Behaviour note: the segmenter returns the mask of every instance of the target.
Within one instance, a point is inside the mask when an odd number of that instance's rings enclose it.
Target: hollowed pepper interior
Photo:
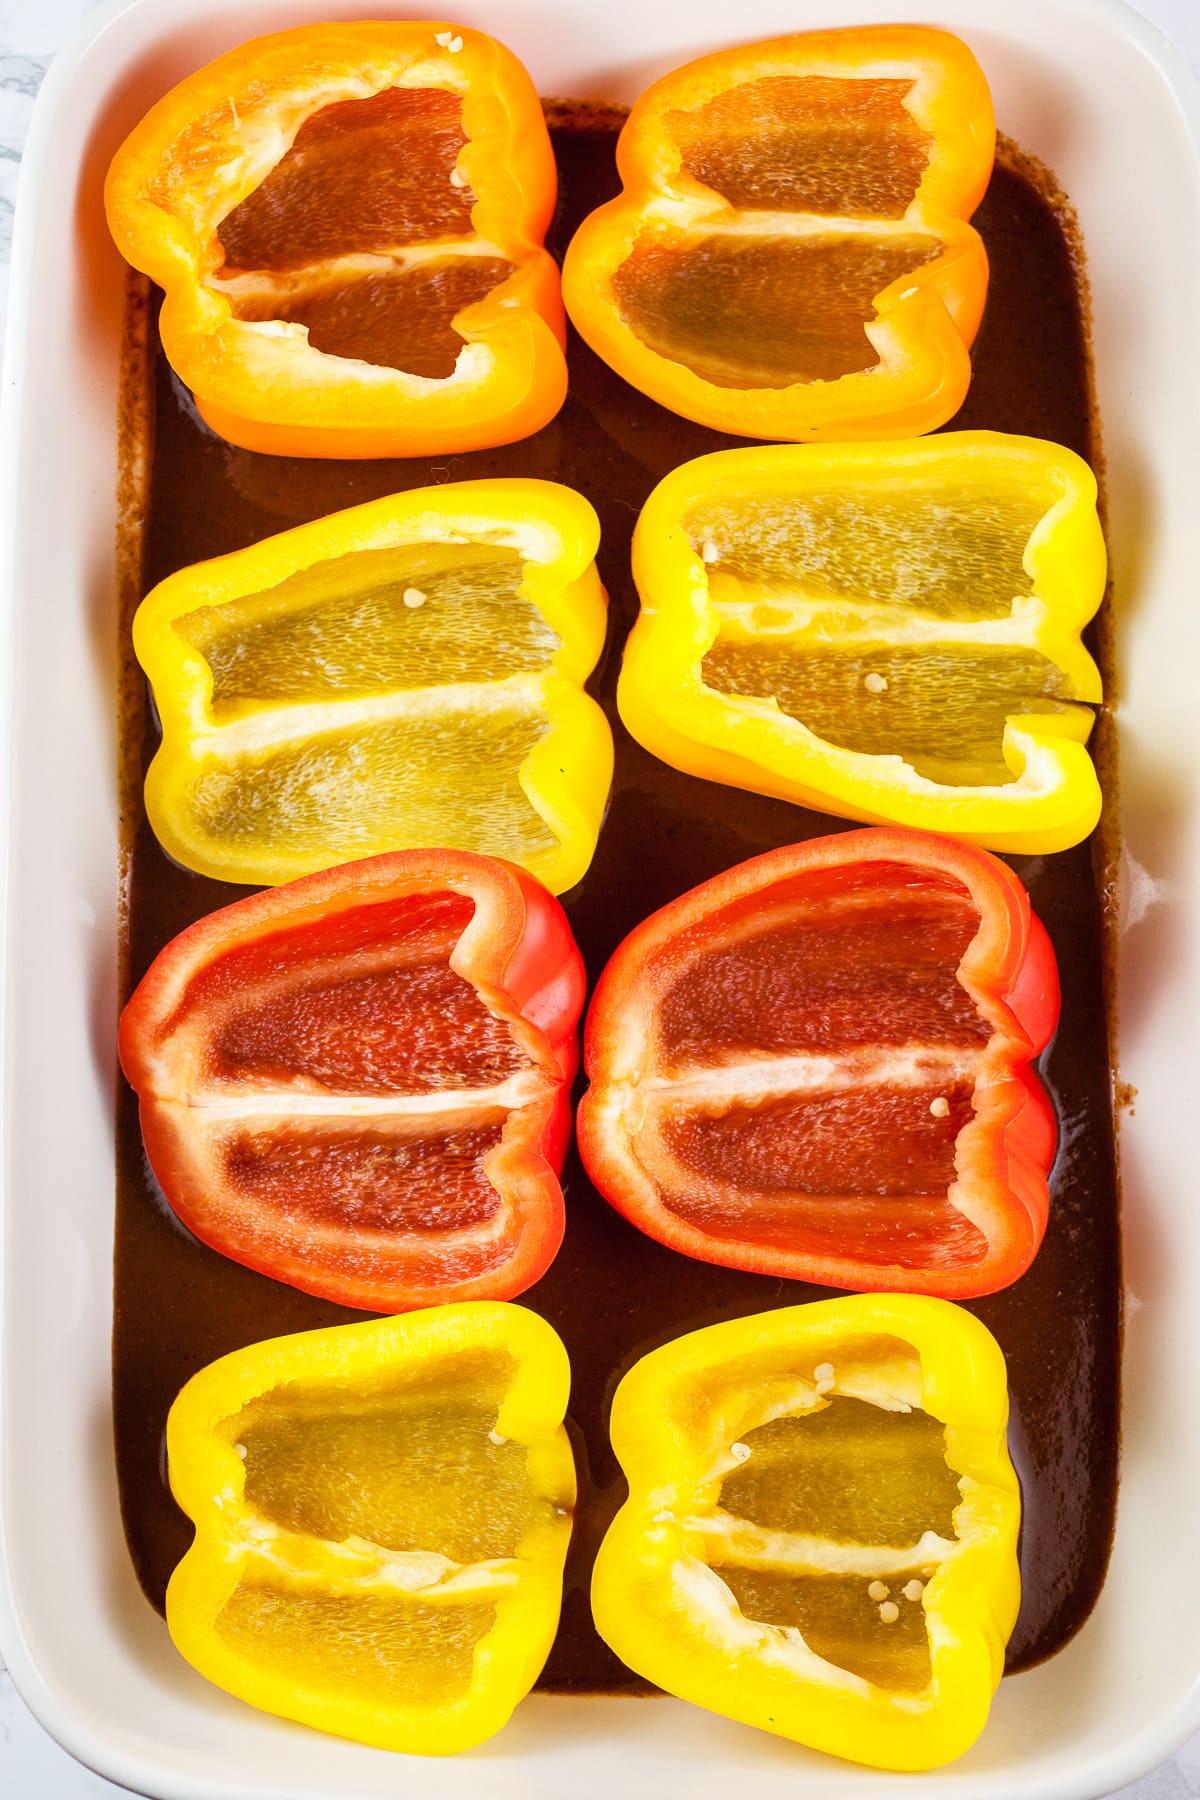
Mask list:
[[[662,128],[679,151],[681,173],[727,202],[731,210],[684,232],[660,230],[642,235],[613,276],[614,297],[625,323],[648,348],[714,385],[739,389],[781,389],[802,383],[832,381],[877,367],[881,357],[864,329],[876,316],[876,300],[889,286],[942,254],[941,240],[916,228],[901,229],[929,158],[931,141],[903,104],[912,84],[908,80],[769,75],[738,84],[693,108],[669,110]]]
[[[685,522],[694,547],[704,559],[719,635],[702,660],[702,680],[715,693],[766,701],[831,745],[859,754],[899,757],[919,775],[940,785],[1006,786],[1017,778],[1001,754],[1005,723],[1010,717],[1061,712],[1071,707],[1071,682],[1052,657],[1015,639],[1024,634],[995,628],[1022,606],[1037,611],[1022,554],[1050,501],[1043,495],[981,497],[915,477],[907,494],[812,493],[708,500],[693,507]]]
[[[278,321],[306,327],[310,345],[322,352],[433,379],[447,379],[466,340],[452,322],[510,276],[515,265],[474,237],[471,217],[475,196],[455,167],[466,139],[459,96],[439,89],[398,87],[325,106],[304,121],[290,146],[260,184],[223,218],[216,231],[223,261],[212,281],[229,295],[236,318],[253,322]]]
[[[446,893],[410,896],[354,908],[271,935],[214,960],[190,986],[179,1020],[185,1030],[190,1015],[204,1021],[201,1079],[208,1100],[220,1103],[208,1132],[224,1187],[289,1220],[424,1237],[429,1244],[494,1218],[502,1202],[487,1173],[517,1098],[503,1086],[532,1067],[510,1025],[489,1010],[472,984],[448,965],[474,909],[471,899]],[[503,1243],[460,1250],[462,1272],[472,1260],[503,1254]],[[457,1092],[462,1105],[444,1104]]]
[[[472,1681],[475,1648],[494,1623],[496,1610],[486,1571],[456,1594],[407,1591],[388,1568],[387,1554],[425,1553],[465,1568],[517,1556],[527,1533],[552,1507],[530,1484],[525,1447],[502,1439],[496,1429],[499,1407],[513,1372],[506,1355],[460,1353],[450,1364],[377,1390],[281,1387],[254,1402],[226,1427],[245,1465],[245,1495],[262,1546],[216,1620],[216,1631],[230,1646],[311,1688],[352,1687],[364,1696],[419,1705],[444,1704],[463,1694]],[[316,1589],[302,1577],[303,1552],[283,1533],[352,1549],[368,1563],[378,1553],[384,1585],[350,1576],[333,1592]]]
[[[949,1199],[959,1134],[971,1124],[978,1062],[992,1028],[958,977],[958,966],[980,924],[976,908],[961,883],[939,873],[881,864],[797,873],[707,919],[677,973],[665,982],[653,1026],[652,1075],[638,1086],[630,1140],[632,1153],[656,1184],[664,1208],[714,1239],[835,1256],[848,1243],[860,1261],[913,1267],[972,1265],[986,1254],[986,1239]]]
[[[742,1460],[720,1485],[719,1504],[727,1529],[711,1536],[709,1558],[743,1617],[800,1637],[807,1648],[839,1670],[890,1690],[915,1693],[928,1687],[932,1659],[923,1600],[925,1587],[955,1543],[954,1512],[961,1499],[957,1478],[946,1462],[945,1431],[939,1421],[913,1405],[902,1409],[838,1391],[839,1369],[853,1364],[848,1386],[862,1388],[862,1370],[879,1356],[912,1360],[906,1346],[883,1341],[831,1350],[830,1359],[802,1372],[814,1385],[810,1411],[780,1416],[743,1432],[732,1452]],[[731,1536],[744,1524],[757,1528],[756,1549],[730,1548]]]
[[[198,763],[188,800],[198,830],[210,839],[252,847],[266,838],[278,849],[315,859],[335,847],[340,861],[372,853],[383,840],[431,846],[446,843],[521,860],[552,847],[556,839],[520,785],[520,768],[549,725],[534,679],[548,670],[561,641],[520,589],[526,565],[514,549],[484,543],[433,542],[351,553],[316,564],[266,590],[188,612],[174,621],[174,631],[203,657],[212,677],[213,754]]]

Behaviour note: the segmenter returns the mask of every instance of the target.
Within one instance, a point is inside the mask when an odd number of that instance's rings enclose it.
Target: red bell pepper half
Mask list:
[[[1018,877],[986,852],[924,833],[874,828],[813,840],[753,858],[685,894],[642,923],[616,950],[597,987],[584,1034],[589,1086],[579,1111],[578,1138],[583,1161],[600,1192],[639,1229],[685,1255],[733,1267],[856,1290],[898,1290],[964,1298],[1002,1289],[1029,1267],[1044,1234],[1056,1130],[1053,1110],[1031,1064],[1055,1031],[1060,999],[1053,949]]]
[[[397,852],[339,867],[249,896],[191,926],[161,951],[123,1011],[119,1044],[122,1067],[139,1096],[142,1132],[150,1163],[173,1210],[200,1239],[240,1263],[326,1299],[384,1313],[463,1299],[503,1299],[520,1293],[545,1271],[562,1240],[563,1208],[558,1176],[570,1131],[569,1085],[577,1063],[576,1028],[585,990],[582,964],[561,906],[535,879],[511,865],[478,855],[438,849]]]

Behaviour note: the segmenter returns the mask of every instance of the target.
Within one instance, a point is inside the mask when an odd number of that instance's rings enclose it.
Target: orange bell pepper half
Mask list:
[[[124,1009],[118,1038],[122,1069],[139,1096],[141,1128],[149,1161],[173,1211],[201,1240],[240,1263],[327,1300],[382,1313],[462,1300],[511,1298],[543,1274],[562,1240],[563,1208],[558,1176],[570,1131],[569,1085],[577,1064],[576,1027],[585,989],[582,963],[560,905],[534,878],[512,865],[462,851],[413,849],[355,862],[250,896],[193,924],[161,951]]]
[[[1054,952],[1016,874],[985,851],[922,833],[872,828],[805,842],[751,859],[671,902],[632,932],[613,955],[596,989],[585,1031],[585,1061],[591,1084],[578,1113],[578,1142],[585,1165],[599,1191],[640,1230],[686,1255],[741,1269],[862,1291],[896,1290],[964,1299],[1008,1286],[1030,1265],[1044,1234],[1056,1127],[1049,1100],[1031,1064],[1053,1034],[1060,1004]]]
[[[968,47],[946,32],[920,27],[884,26],[799,34],[717,52],[666,75],[637,99],[619,139],[617,159],[624,191],[583,221],[563,265],[566,310],[585,341],[629,383],[673,411],[709,427],[755,438],[801,441],[919,435],[946,422],[964,401],[970,378],[969,348],[982,316],[989,272],[982,242],[968,221],[991,176],[996,130],[987,83]]]
[[[375,457],[451,453],[507,443],[531,434],[556,414],[565,396],[564,324],[557,268],[541,242],[556,201],[556,170],[538,96],[526,71],[506,49],[481,32],[441,24],[392,21],[305,26],[247,43],[192,75],[164,97],[125,140],[109,170],[105,196],[110,229],[124,256],[166,290],[159,324],[165,353],[212,428],[242,448],[290,456]]]

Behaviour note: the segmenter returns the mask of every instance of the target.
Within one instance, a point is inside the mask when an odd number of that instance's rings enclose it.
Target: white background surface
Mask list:
[[[19,161],[33,101],[50,58],[84,18],[94,0],[0,0],[0,318],[7,293],[7,261]],[[0,1667],[0,1794],[7,1800],[92,1800],[99,1796],[115,1796],[123,1791],[80,1767],[53,1743],[27,1712]],[[1121,1790],[1121,1800],[1200,1800],[1200,1741],[1198,1737],[1172,1760],[1134,1786]],[[1170,36],[1200,71],[1200,0],[1137,0],[1137,8]],[[847,24],[870,17],[870,0],[847,0]],[[912,13],[919,18],[921,10],[918,0]]]

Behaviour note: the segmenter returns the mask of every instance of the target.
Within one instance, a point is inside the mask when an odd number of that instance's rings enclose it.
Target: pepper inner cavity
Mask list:
[[[333,1594],[283,1589],[271,1583],[252,1579],[241,1581],[215,1620],[215,1632],[253,1665],[269,1667],[302,1689],[348,1691],[392,1705],[443,1707],[456,1695],[465,1695],[473,1682],[476,1646],[495,1624],[496,1608],[493,1604],[429,1604],[409,1595]]]
[[[517,551],[502,545],[438,541],[353,553],[316,563],[270,588],[196,609],[173,622],[174,633],[205,659],[212,676],[211,716],[217,728],[186,796],[200,831],[232,843],[270,836],[279,850],[323,864],[371,853],[388,834],[431,847],[446,843],[518,860],[553,849],[556,839],[520,785],[521,767],[550,725],[532,678],[549,671],[561,641],[521,589],[527,564]]]
[[[971,1124],[978,1059],[991,1028],[958,978],[957,969],[978,928],[978,914],[960,882],[882,865],[801,873],[706,920],[704,940],[663,992],[655,1025],[652,1080],[640,1087],[631,1147],[670,1212],[717,1239],[835,1256],[850,1232],[862,1258],[893,1266],[971,1266],[986,1254],[986,1238],[947,1197],[956,1173],[957,1137]]]
[[[390,88],[368,98],[339,102],[321,109],[303,123],[290,147],[261,183],[223,218],[216,232],[223,262],[211,284],[228,295],[236,318],[250,322],[280,321],[306,328],[309,345],[325,353],[436,380],[450,377],[465,340],[452,321],[509,277],[515,265],[479,246],[470,218],[476,195],[455,171],[465,143],[461,98],[443,90]]]
[[[941,241],[915,233],[886,238],[836,235],[766,237],[725,232],[693,237],[644,236],[611,278],[618,309],[631,331],[655,354],[680,364],[712,385],[737,389],[782,389],[804,382],[831,381],[876,367],[880,356],[863,328],[875,318],[875,299],[892,284],[940,255]]]
[[[767,702],[829,744],[863,755],[900,757],[919,775],[942,786],[1006,785],[1017,779],[1001,752],[1007,719],[1073,709],[1067,678],[1051,659],[1001,627],[1020,607],[1035,608],[1024,548],[1053,495],[970,497],[914,478],[908,496],[853,494],[766,497],[696,506],[685,521],[694,547],[704,562],[719,635],[702,660],[702,680],[713,692]]]
[[[390,1390],[307,1391],[290,1383],[251,1403],[227,1428],[244,1462],[246,1502],[275,1535],[264,1552],[256,1538],[239,1583],[216,1620],[216,1631],[234,1650],[286,1673],[300,1685],[320,1690],[336,1683],[411,1706],[444,1704],[448,1694],[465,1693],[473,1680],[475,1647],[495,1623],[496,1605],[478,1588],[430,1602],[423,1595],[441,1565],[413,1590],[396,1580],[386,1556],[422,1552],[466,1566],[517,1557],[526,1534],[551,1507],[530,1485],[525,1447],[503,1439],[496,1429],[499,1407],[513,1374],[510,1357],[474,1356]],[[379,1580],[356,1567],[336,1593],[319,1593],[305,1580],[306,1552],[285,1534],[296,1534],[379,1562]]]
[[[448,179],[466,142],[460,97],[444,90],[395,87],[363,99],[341,101],[320,109],[301,124],[290,147],[255,189],[226,215],[217,229],[227,270],[294,270],[335,257],[360,253],[387,255],[401,248],[439,238],[469,236],[473,194]]]
[[[352,1224],[365,1231],[443,1234],[484,1224],[502,1204],[487,1172],[509,1119],[501,1087],[532,1066],[508,1023],[488,1010],[476,990],[448,962],[473,913],[472,901],[450,893],[408,896],[354,908],[240,946],[213,961],[189,987],[174,1021],[180,1030],[201,1020],[203,1081],[225,1109],[212,1128],[212,1146],[228,1184],[265,1212],[315,1226]],[[466,1090],[462,1106],[426,1111],[424,1099]],[[321,1111],[295,1110],[294,1095],[321,1096]],[[383,1104],[368,1119],[354,1108],[367,1098]]]
[[[212,674],[212,710],[215,718],[236,717],[247,707],[269,701],[302,703],[320,696],[341,698],[496,679],[497,669],[509,674],[541,670],[551,662],[561,643],[533,603],[520,593],[526,563],[516,551],[503,546],[434,542],[357,552],[317,562],[265,590],[192,611],[175,620],[173,630],[203,657]]]
[[[339,1124],[329,1120],[306,1124],[302,1133],[292,1124],[243,1122],[228,1132],[219,1149],[227,1183],[261,1208],[276,1208],[315,1226],[351,1227],[363,1232],[440,1234],[474,1229],[497,1217],[502,1203],[486,1172],[487,1160],[500,1146],[507,1114],[478,1108],[449,1127],[426,1120]]]
[[[256,846],[266,839],[281,852],[305,858],[314,868],[375,853],[382,839],[417,847],[438,847],[451,840],[457,847],[521,862],[554,849],[556,837],[531,804],[520,782],[520,768],[550,727],[545,713],[535,699],[514,693],[483,707],[470,698],[427,712],[309,732],[293,741],[260,749],[230,747],[219,764],[198,770],[188,796],[200,833],[222,844]]]
[[[719,1504],[736,1531],[740,1522],[783,1536],[763,1541],[752,1554],[741,1546],[732,1562],[726,1535],[714,1536],[712,1559],[743,1617],[799,1634],[810,1650],[838,1667],[883,1687],[913,1692],[926,1688],[932,1675],[928,1635],[920,1593],[954,1536],[954,1512],[961,1499],[957,1479],[946,1463],[944,1427],[919,1408],[895,1411],[863,1399],[833,1393],[815,1411],[778,1418],[742,1434],[739,1465],[721,1484]],[[787,1537],[808,1540],[807,1548],[787,1541]]]
[[[354,1537],[393,1553],[432,1552],[460,1565],[515,1556],[539,1506],[530,1483],[524,1446],[499,1440],[495,1422],[511,1368],[473,1358],[474,1366],[395,1390],[362,1397],[294,1394],[282,1389],[249,1407],[234,1428],[245,1453],[245,1500],[279,1529],[337,1543]]]
[[[309,923],[236,948],[217,959],[190,985],[179,1023],[190,1014],[205,1021],[205,1075],[208,1082],[232,1093],[265,1087],[342,1096],[423,1095],[455,1088],[482,1089],[499,1085],[528,1064],[508,1024],[489,1010],[472,984],[448,965],[473,912],[472,901],[450,894],[407,896],[384,905],[353,908],[322,941]]]
[[[740,210],[785,211],[899,220],[906,214],[927,165],[932,142],[903,104],[913,85],[909,80],[794,76],[770,76],[735,85],[694,109],[668,111],[664,125],[680,149],[683,170]]]

